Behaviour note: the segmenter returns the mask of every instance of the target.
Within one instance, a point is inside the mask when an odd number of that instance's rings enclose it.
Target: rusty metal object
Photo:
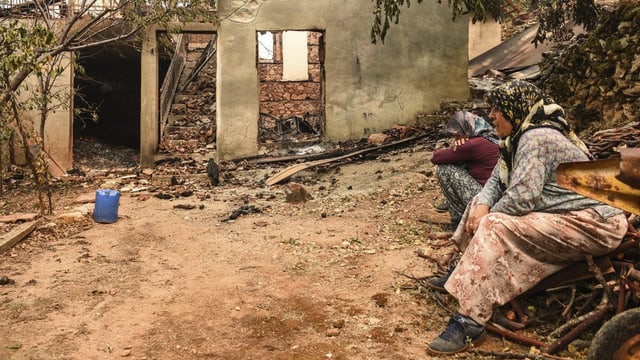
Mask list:
[[[619,150],[620,158],[574,163],[561,164],[557,171],[557,180],[559,185],[578,193],[640,216],[640,148],[623,148]],[[639,294],[640,288],[633,280],[638,280],[639,272],[632,261],[621,266],[624,270],[619,276],[618,300],[616,306],[616,313],[624,313],[625,311],[627,289],[633,293]],[[595,313],[594,317],[576,327],[571,333],[544,348],[543,351],[553,354],[572,340],[588,327],[604,319],[604,311]],[[637,347],[639,343],[640,333],[630,338],[625,340],[622,346],[631,347]],[[636,232],[630,224],[628,236],[628,242],[637,245],[637,239],[634,239]],[[598,342],[591,348],[589,353],[600,354],[603,350]],[[596,336],[604,337],[606,332],[603,327]],[[608,289],[605,282],[600,280],[604,287]],[[609,256],[619,256],[616,253]],[[623,250],[619,254],[624,254]]]
[[[612,159],[560,164],[557,170],[557,181],[559,185],[580,194],[619,208],[625,211],[640,215],[640,158],[640,148],[627,148],[620,151],[621,155],[620,159]]]
[[[618,178],[633,188],[640,189],[640,148],[626,148],[624,149],[620,149],[621,158],[620,165],[620,173]]]

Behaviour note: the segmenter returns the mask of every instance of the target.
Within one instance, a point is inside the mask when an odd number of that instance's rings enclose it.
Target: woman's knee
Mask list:
[[[439,181],[442,182],[450,182],[453,177],[455,177],[456,174],[459,170],[459,166],[450,164],[440,164],[442,165],[438,165],[437,172],[437,176]]]
[[[516,217],[502,213],[490,213],[481,218],[479,225],[495,231],[497,231],[513,228],[512,225],[513,224],[520,220]]]

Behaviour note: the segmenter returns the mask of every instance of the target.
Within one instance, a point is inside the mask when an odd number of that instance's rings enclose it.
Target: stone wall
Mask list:
[[[636,2],[623,3],[617,10],[604,14],[598,28],[591,35],[579,37],[576,42],[562,50],[558,50],[544,60],[541,65],[543,87],[561,104],[565,107],[578,132],[588,133],[607,128],[619,127],[637,119],[640,111],[640,4]]]

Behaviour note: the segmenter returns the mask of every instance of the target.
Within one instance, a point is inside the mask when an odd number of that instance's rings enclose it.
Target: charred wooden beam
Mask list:
[[[607,312],[610,310],[610,306],[606,305],[600,307],[590,314],[572,330],[562,337],[553,341],[548,345],[542,347],[543,352],[550,354],[554,354],[565,347],[589,328],[603,320]]]

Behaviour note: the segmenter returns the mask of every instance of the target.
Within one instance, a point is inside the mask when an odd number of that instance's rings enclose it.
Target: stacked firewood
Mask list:
[[[584,141],[590,151],[596,159],[605,159],[619,156],[619,149],[624,147],[633,148],[640,148],[640,122],[632,122],[627,125],[622,127],[598,131]]]

